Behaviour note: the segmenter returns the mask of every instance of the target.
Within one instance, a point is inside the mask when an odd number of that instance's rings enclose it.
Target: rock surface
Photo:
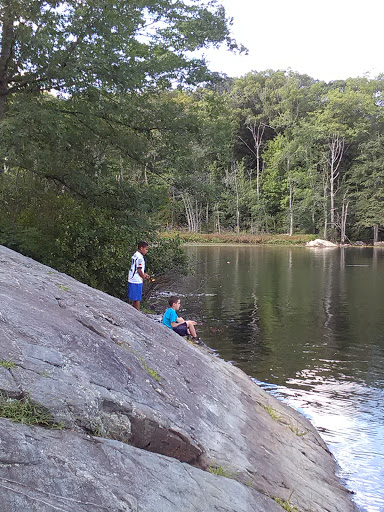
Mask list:
[[[315,239],[315,240],[307,242],[306,245],[308,247],[338,247],[338,245],[332,242],[325,240],[319,239]]]
[[[46,408],[65,429],[55,430],[27,426],[0,418],[0,486],[2,490],[2,512],[47,511],[56,510],[77,511],[204,512],[217,511],[245,512],[282,511],[281,503],[288,502],[302,512],[352,512],[358,510],[335,475],[336,466],[322,439],[306,419],[256,386],[242,371],[180,337],[119,300],[91,288],[0,245],[0,360],[13,363],[0,368],[0,392],[18,401],[27,397]]]

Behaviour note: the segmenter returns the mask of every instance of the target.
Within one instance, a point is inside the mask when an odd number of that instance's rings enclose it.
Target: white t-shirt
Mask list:
[[[129,272],[129,277],[128,282],[130,283],[134,283],[139,284],[143,282],[143,280],[140,276],[138,272],[138,268],[139,269],[144,273],[145,269],[145,261],[143,255],[138,251],[136,251],[131,260],[131,266]]]

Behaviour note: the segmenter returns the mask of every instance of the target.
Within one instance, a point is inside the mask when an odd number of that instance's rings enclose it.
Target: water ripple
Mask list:
[[[311,372],[303,372],[299,378],[289,380],[286,386],[274,386],[264,383],[260,383],[263,387],[307,416],[318,430],[334,455],[340,467],[339,476],[347,483],[347,487],[355,492],[355,502],[364,510],[368,512],[384,512],[384,407],[384,390],[353,382],[345,382],[332,379],[328,380],[322,376],[317,376],[312,369]]]

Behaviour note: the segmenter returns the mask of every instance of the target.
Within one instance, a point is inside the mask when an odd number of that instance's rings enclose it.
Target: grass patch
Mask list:
[[[300,437],[305,435],[309,433],[308,429],[303,432],[297,424],[296,426],[291,423],[288,424],[284,417],[280,415],[277,411],[270,406],[268,405],[262,405],[262,406],[268,413],[274,421],[281,423],[285,425],[295,434]]]
[[[142,300],[140,304],[140,311],[145,314],[154,314],[155,312],[155,310],[151,307],[150,303],[146,300]]]
[[[288,512],[299,512],[299,510],[294,506],[289,503],[289,498],[288,500],[284,500],[278,497],[273,497],[274,501],[280,505],[282,506],[282,508]]]
[[[96,419],[95,421],[91,422],[90,431],[93,436],[97,437],[110,438],[109,433],[109,431],[105,429],[101,419]]]
[[[58,429],[64,428],[64,423],[59,424],[55,422],[50,412],[40,405],[32,401],[27,397],[22,399],[12,399],[0,394],[0,417],[8,418],[16,422],[28,425],[35,425],[47,428]]]
[[[140,310],[143,314],[147,314],[148,315],[152,314],[152,316],[156,312],[148,307],[141,307]]]
[[[295,426],[291,424],[288,425],[288,426],[290,430],[298,436],[300,437],[305,435],[310,432],[308,430],[302,431],[299,426]]]
[[[11,369],[15,369],[17,368],[17,364],[14,362],[10,360],[0,360],[0,367],[3,367],[9,370]]]
[[[276,410],[271,407],[266,405],[262,405],[262,407],[266,410],[273,420],[280,422],[282,418],[282,417]]]
[[[65,286],[59,283],[56,283],[59,288],[64,291],[70,291],[70,288],[67,286]]]
[[[46,378],[51,378],[50,374],[46,373],[48,372],[40,371],[42,372],[38,372],[39,375]]]
[[[209,473],[224,477],[229,478],[234,478],[232,474],[224,468],[215,464],[212,464],[208,469],[208,471]]]
[[[215,233],[210,233],[206,234],[202,233],[198,233],[171,231],[173,232],[165,232],[160,235],[161,237],[166,238],[177,236],[185,243],[218,243],[223,244],[228,243],[232,244],[273,245],[304,245],[309,241],[313,240],[317,237],[314,235],[307,235],[303,234],[290,236],[285,234],[263,234],[257,235],[244,233],[236,234],[238,233],[228,232],[219,234]]]
[[[138,356],[138,358],[140,361],[143,367],[147,372],[149,375],[153,377],[156,381],[160,382],[161,380],[161,378],[157,372],[149,367],[143,359],[142,357]]]

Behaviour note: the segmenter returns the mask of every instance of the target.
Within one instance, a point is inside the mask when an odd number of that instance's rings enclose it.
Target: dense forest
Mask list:
[[[155,249],[148,254],[150,267],[160,275],[186,268],[178,238],[157,238],[158,230],[185,229],[196,232],[312,233],[332,241],[377,240],[384,225],[384,95],[384,75],[373,79],[364,77],[326,83],[294,72],[281,70],[252,71],[239,79],[210,73],[203,58],[195,57],[196,51],[210,45],[226,44],[230,50],[240,52],[244,49],[230,38],[229,22],[222,7],[212,2],[174,0],[102,1],[48,1],[24,2],[9,0],[0,3],[0,195],[0,242],[109,292],[123,297],[129,256],[138,239],[147,239]]]

